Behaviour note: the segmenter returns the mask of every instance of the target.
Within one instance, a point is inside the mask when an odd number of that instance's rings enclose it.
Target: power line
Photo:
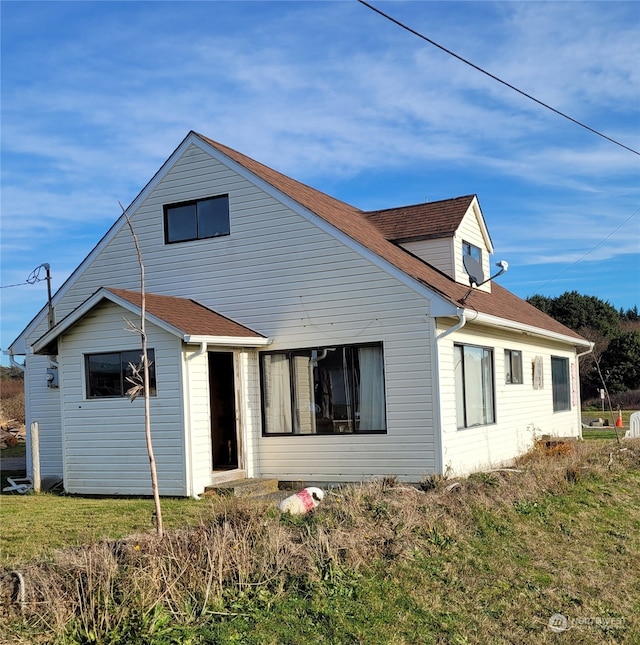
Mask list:
[[[640,212],[640,208],[635,211],[620,224],[581,257],[545,283],[537,288],[539,291],[581,262],[611,237],[636,215]],[[533,295],[533,293],[529,293],[526,297]]]
[[[561,111],[549,105],[498,77],[441,45],[424,35],[363,0],[358,0],[358,2],[392,22],[411,33],[464,63],[516,92],[577,125],[639,156],[640,152],[596,130]]]
[[[27,284],[32,285],[40,281],[48,279],[40,277],[40,274],[43,269],[47,270],[48,265],[42,264],[37,267],[30,273],[25,282],[7,285],[0,286],[0,289],[9,288],[27,285]]]

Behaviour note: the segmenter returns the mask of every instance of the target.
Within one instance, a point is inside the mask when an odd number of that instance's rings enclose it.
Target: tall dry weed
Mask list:
[[[268,593],[273,596],[322,581],[335,582],[347,571],[358,571],[382,560],[409,559],[416,550],[445,550],[477,528],[478,510],[503,509],[534,502],[544,496],[562,493],[581,479],[640,466],[640,442],[627,442],[623,445],[576,442],[556,451],[541,443],[512,468],[477,474],[457,482],[432,479],[427,491],[390,479],[344,486],[329,491],[317,512],[299,518],[280,514],[272,503],[240,499],[220,499],[213,508],[211,517],[196,527],[169,532],[161,539],[152,534],[135,535],[127,539],[62,550],[49,560],[24,563],[18,573],[6,570],[0,573],[1,628],[12,630],[18,640],[25,626],[55,635],[71,631],[107,641],[105,634],[130,635],[137,629],[160,629],[166,616],[178,621],[197,621],[209,615],[229,612],[227,600],[238,594]]]

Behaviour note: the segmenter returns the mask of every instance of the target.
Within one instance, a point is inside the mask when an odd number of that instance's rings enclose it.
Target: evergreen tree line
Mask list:
[[[617,310],[609,303],[594,296],[583,295],[571,290],[555,298],[536,295],[527,298],[528,302],[587,339],[595,343],[593,352],[580,358],[580,381],[582,397],[586,399],[598,397],[604,382],[610,394],[626,392],[640,389],[640,317],[637,306],[626,310]]]

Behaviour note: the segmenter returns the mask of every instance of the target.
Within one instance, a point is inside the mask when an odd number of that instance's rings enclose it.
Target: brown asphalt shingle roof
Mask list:
[[[377,219],[385,220],[385,211],[365,212],[293,179],[203,135],[194,133],[203,141],[245,168],[377,255],[457,306],[468,291],[467,286],[456,282],[451,278],[390,241],[396,237],[389,224],[374,223]],[[584,341],[582,337],[494,282],[490,294],[475,289],[465,301],[464,307],[490,315],[564,335]],[[440,204],[443,210],[439,217],[441,222],[447,212],[455,220],[466,200],[468,206],[473,197],[466,196]],[[420,221],[426,223],[430,204],[426,203]],[[417,206],[408,208],[419,210]]]
[[[450,237],[455,233],[474,199],[474,195],[439,201],[363,213],[367,220],[373,224],[387,240],[399,243],[433,238]]]
[[[264,336],[238,323],[207,308],[193,300],[177,297],[145,293],[145,304],[147,312],[164,321],[181,331],[186,335],[198,336],[231,337],[243,338]],[[141,292],[107,287],[106,290],[138,307],[141,307]]]

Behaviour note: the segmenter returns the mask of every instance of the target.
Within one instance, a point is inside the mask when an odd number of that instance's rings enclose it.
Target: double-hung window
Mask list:
[[[454,368],[455,384],[457,427],[462,428],[491,424],[495,422],[495,417],[493,363],[493,349],[469,345],[454,345]]]
[[[164,217],[165,239],[166,244],[230,235],[229,209],[229,195],[221,195],[205,199],[164,206]]]
[[[271,352],[261,354],[261,378],[262,382],[264,433],[268,435],[277,434],[328,434],[381,433],[386,432],[386,416],[384,378],[383,351],[381,343]]]
[[[470,256],[474,259],[481,264],[482,262],[482,250],[477,246],[463,240],[462,245],[462,250],[463,256],[466,255]]]
[[[566,358],[551,356],[552,382],[553,410],[555,412],[571,410],[569,371],[569,360]]]
[[[85,355],[85,374],[87,398],[125,397],[128,391],[134,386],[134,367],[142,372],[142,351],[138,350],[89,354]],[[147,349],[149,364],[149,390],[152,395],[156,395],[155,361],[154,349]]]

